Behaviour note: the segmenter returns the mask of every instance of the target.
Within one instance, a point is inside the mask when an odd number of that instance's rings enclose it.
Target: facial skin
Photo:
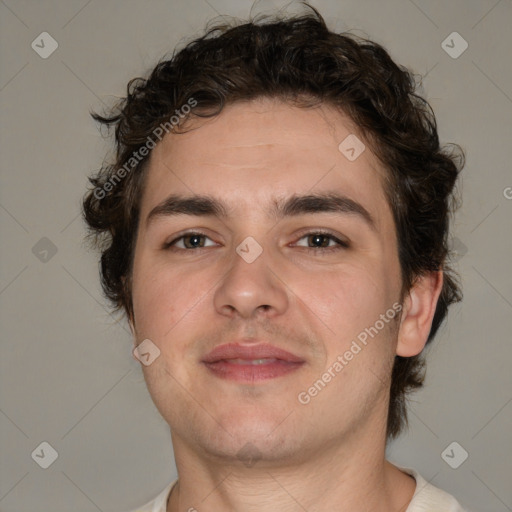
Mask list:
[[[297,396],[310,388],[365,329],[373,325],[400,299],[401,283],[395,225],[381,184],[385,171],[368,146],[355,161],[349,161],[337,147],[349,134],[359,134],[348,118],[326,105],[313,109],[297,108],[276,100],[262,99],[227,106],[216,118],[191,122],[195,129],[184,134],[168,134],[152,152],[142,200],[132,279],[134,317],[131,322],[136,344],[149,338],[162,353],[151,365],[143,367],[146,383],[156,406],[170,426],[180,482],[172,494],[167,510],[276,511],[373,510],[404,510],[414,493],[415,481],[384,460],[385,440],[391,370],[395,354],[411,356],[420,352],[426,342],[442,283],[442,273],[432,273],[419,280],[403,303],[402,318],[389,321],[345,367],[305,406]],[[216,377],[201,361],[217,345],[243,340],[245,346],[267,343],[289,351],[305,361],[299,369],[284,376],[245,384]],[[273,200],[322,193],[338,193],[362,205],[374,219],[374,228],[357,213],[315,212],[279,218],[270,215]],[[156,216],[147,224],[148,213],[171,194],[185,196],[208,195],[226,204],[228,217],[182,215]],[[249,236],[264,250],[251,264],[245,261],[235,250]],[[313,235],[326,230],[349,246],[341,247],[331,238],[315,239]],[[180,239],[168,250],[163,245],[188,233],[200,232],[205,237]],[[244,446],[256,452],[254,465],[241,460]],[[322,244],[338,248],[329,252]]]

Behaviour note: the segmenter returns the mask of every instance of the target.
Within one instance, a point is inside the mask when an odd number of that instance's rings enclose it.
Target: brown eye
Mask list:
[[[323,252],[348,248],[348,244],[335,236],[331,233],[327,232],[311,232],[303,235],[299,240],[306,239],[306,244],[295,244],[297,245],[313,251],[323,250]]]
[[[167,242],[164,246],[165,249],[173,249],[175,248],[179,250],[199,249],[207,247],[203,242],[207,239],[210,239],[202,233],[193,232],[189,232],[184,234],[168,243]],[[215,246],[215,243],[211,244]]]

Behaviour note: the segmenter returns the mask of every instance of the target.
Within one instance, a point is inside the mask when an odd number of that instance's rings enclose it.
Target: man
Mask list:
[[[84,216],[102,251],[102,286],[115,308],[126,312],[151,398],[170,427],[179,479],[139,511],[226,511],[462,511],[455,498],[427,483],[415,470],[397,467],[385,460],[386,441],[398,436],[406,424],[405,395],[423,384],[422,350],[433,338],[451,303],[461,300],[458,284],[446,262],[449,215],[454,208],[454,186],[463,162],[463,152],[450,154],[439,145],[434,117],[427,103],[415,94],[412,76],[394,63],[382,47],[369,41],[330,32],[317,10],[299,17],[215,28],[154,69],[149,78],[131,81],[127,96],[110,115],[94,118],[116,129],[117,160],[89,179],[94,186],[84,199]]]

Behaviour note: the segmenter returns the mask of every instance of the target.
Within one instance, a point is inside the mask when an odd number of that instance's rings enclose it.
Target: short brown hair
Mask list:
[[[136,161],[133,156],[179,108],[193,98],[197,105],[186,117],[210,117],[219,114],[226,104],[264,97],[281,99],[299,107],[323,103],[335,106],[348,115],[359,128],[366,142],[388,171],[385,190],[396,224],[402,280],[402,299],[411,288],[416,278],[430,271],[444,270],[444,280],[427,343],[432,340],[447,313],[448,306],[462,299],[457,276],[450,267],[448,242],[449,216],[459,206],[455,197],[455,182],[464,165],[464,152],[456,145],[440,147],[435,117],[427,101],[415,93],[417,85],[413,74],[393,61],[385,49],[377,43],[347,33],[337,34],[330,31],[318,11],[306,4],[313,12],[289,18],[263,18],[242,24],[233,23],[216,25],[168,59],[159,62],[147,79],[135,78],[129,82],[126,96],[106,115],[92,114],[97,121],[115,129],[116,159],[88,179],[93,186],[83,199],[83,214],[95,246],[101,249],[101,281],[105,296],[109,299],[115,311],[123,310],[132,319],[133,311],[130,283],[140,204],[148,155]],[[392,374],[387,431],[388,439],[397,437],[407,423],[406,395],[424,383],[424,356],[420,355],[407,358],[396,356]],[[124,166],[125,172],[114,186],[106,187]]]

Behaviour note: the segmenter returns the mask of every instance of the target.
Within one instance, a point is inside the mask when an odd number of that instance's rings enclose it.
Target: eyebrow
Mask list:
[[[377,231],[376,222],[368,210],[356,201],[338,193],[320,193],[304,195],[294,195],[286,199],[274,199],[268,216],[277,220],[281,218],[313,213],[333,213],[355,215],[362,219],[373,231]],[[153,223],[156,219],[181,215],[200,216],[212,216],[220,218],[229,218],[232,210],[222,201],[209,195],[182,196],[174,194],[169,196],[151,210],[146,219],[146,227]]]

